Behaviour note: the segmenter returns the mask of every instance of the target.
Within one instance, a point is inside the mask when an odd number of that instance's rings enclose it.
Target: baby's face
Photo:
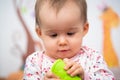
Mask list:
[[[56,15],[56,11],[52,8],[49,8],[49,4],[45,3],[43,7],[41,8],[40,13],[40,17],[41,23],[40,30],[41,34],[37,34],[40,35],[44,43],[46,49],[46,53],[45,54],[51,57],[56,59],[59,58],[70,58],[76,55],[79,51],[82,43],[82,39],[86,32],[87,28],[84,29],[84,27],[81,22],[80,17],[80,11],[78,7],[75,3],[69,2],[65,4],[64,7],[63,6],[57,14]]]

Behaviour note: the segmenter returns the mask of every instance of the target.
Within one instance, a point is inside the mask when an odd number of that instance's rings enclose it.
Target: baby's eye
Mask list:
[[[67,35],[71,36],[75,34],[75,32],[68,32]]]
[[[54,37],[53,38],[58,36],[56,35],[58,34],[51,34],[50,37]]]

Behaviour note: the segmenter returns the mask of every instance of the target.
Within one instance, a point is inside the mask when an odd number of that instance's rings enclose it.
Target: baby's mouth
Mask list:
[[[71,50],[68,49],[64,49],[66,50],[58,50],[58,52],[65,53]]]

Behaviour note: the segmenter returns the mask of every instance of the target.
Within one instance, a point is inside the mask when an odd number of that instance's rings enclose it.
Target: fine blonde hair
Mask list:
[[[41,22],[40,24],[40,18],[39,14],[41,9],[45,2],[49,2],[50,6],[51,7],[55,9],[57,14],[59,11],[64,5],[67,1],[70,1],[68,0],[36,0],[35,9],[35,21],[36,25],[40,26]],[[87,22],[87,5],[86,0],[70,0],[72,1],[76,3],[76,5],[80,8],[81,16],[82,21],[83,19],[83,24]]]

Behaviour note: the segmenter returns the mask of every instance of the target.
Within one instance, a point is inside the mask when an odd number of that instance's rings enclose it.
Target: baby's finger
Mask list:
[[[64,69],[67,70],[69,69],[73,66],[73,62],[70,60],[66,58],[64,59],[65,65]]]
[[[52,73],[52,72],[47,72],[46,75],[47,78],[59,78]]]
[[[83,72],[81,68],[77,68],[77,69],[73,71],[70,75],[73,76],[79,75],[79,76],[83,75]]]
[[[44,80],[59,80],[61,79],[51,78],[44,77]]]
[[[76,63],[77,64],[73,63],[75,64],[67,71],[68,74],[72,74],[76,69],[80,69],[80,65]]]

